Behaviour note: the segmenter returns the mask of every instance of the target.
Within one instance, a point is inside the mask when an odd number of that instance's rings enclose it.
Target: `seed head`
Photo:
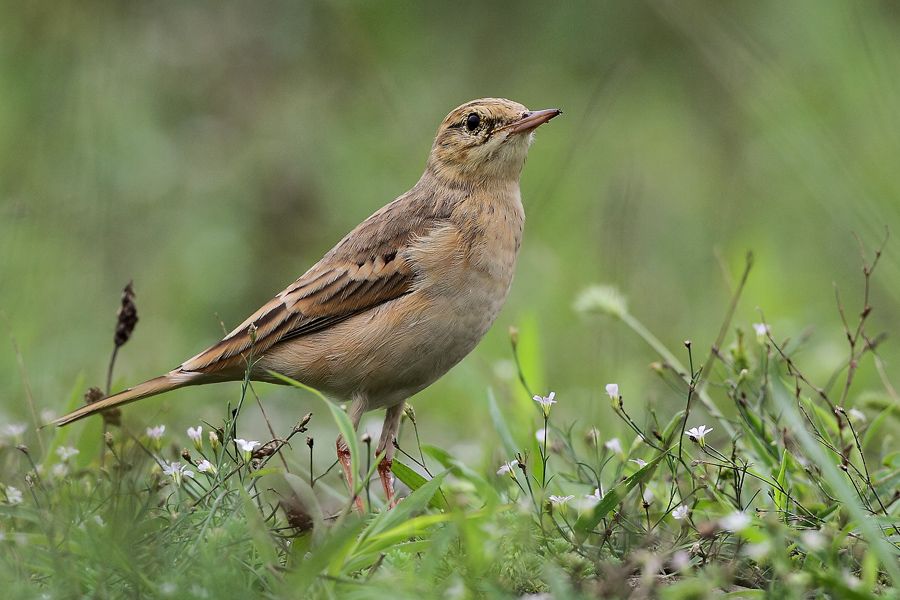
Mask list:
[[[115,347],[119,347],[125,344],[130,338],[138,321],[138,316],[135,301],[134,303],[135,295],[132,280],[125,287],[122,292],[120,308],[117,313],[117,321],[114,338]]]

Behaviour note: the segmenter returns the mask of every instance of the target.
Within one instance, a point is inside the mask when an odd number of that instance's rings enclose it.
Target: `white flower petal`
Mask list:
[[[550,392],[548,396],[544,397],[539,395],[534,395],[533,400],[539,403],[543,407],[548,407],[556,403],[555,398],[555,392]]]
[[[605,385],[606,393],[609,395],[610,399],[615,400],[619,398],[619,389],[618,384],[614,383],[610,383]]]
[[[606,442],[605,441],[604,447],[609,450],[615,453],[619,454],[623,454],[623,451],[620,440],[617,438],[612,438]]]
[[[79,450],[73,447],[67,446],[61,446],[56,449],[56,452],[60,459],[65,462],[70,458],[78,454],[79,454]]]
[[[235,439],[234,441],[243,452],[253,452],[254,449],[260,445],[260,441],[250,441],[242,439]]]
[[[552,505],[563,506],[576,497],[573,495],[560,496],[558,495],[549,495],[548,499]]]
[[[3,435],[13,438],[17,438],[22,436],[27,430],[27,425],[19,423],[12,423],[4,426],[3,429]]]
[[[751,517],[744,512],[740,511],[737,511],[720,519],[720,524],[722,528],[734,532],[739,532],[748,527],[751,522]]]
[[[16,505],[22,503],[23,499],[23,493],[19,489],[12,486],[8,486],[5,491],[6,495],[6,499],[8,503],[12,505]]]
[[[518,465],[518,461],[514,459],[514,460],[503,464],[497,471],[497,475],[503,475],[511,473],[514,473],[514,468]]]

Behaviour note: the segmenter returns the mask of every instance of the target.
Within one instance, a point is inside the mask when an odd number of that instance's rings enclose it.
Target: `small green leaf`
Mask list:
[[[363,533],[360,543],[364,545],[365,541],[375,537],[409,519],[416,513],[425,509],[436,495],[439,495],[439,487],[448,472],[444,471],[422,485],[392,509],[381,513],[374,518]]]
[[[426,484],[428,480],[410,467],[395,458],[392,464],[392,472],[402,482],[414,492]],[[430,505],[435,509],[443,510],[447,508],[446,502],[441,494],[435,494],[430,501]]]
[[[360,546],[360,553],[381,552],[412,538],[419,537],[426,533],[434,525],[459,518],[459,515],[448,513],[434,513],[421,515],[398,523],[390,529],[381,532],[366,539]],[[483,513],[465,513],[464,518],[468,519],[483,516]]]
[[[413,491],[419,488],[427,482],[427,479],[402,462],[396,459],[394,459],[392,466],[392,472],[398,479]]]

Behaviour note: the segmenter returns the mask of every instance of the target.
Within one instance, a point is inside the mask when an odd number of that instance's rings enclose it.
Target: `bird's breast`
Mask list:
[[[502,193],[474,194],[459,203],[446,223],[422,236],[409,251],[409,257],[418,275],[418,289],[425,295],[446,303],[460,311],[488,316],[491,323],[504,302],[512,282],[524,225],[524,214],[517,186]]]

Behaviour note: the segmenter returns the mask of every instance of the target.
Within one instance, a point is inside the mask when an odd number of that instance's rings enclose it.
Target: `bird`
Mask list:
[[[389,509],[395,505],[392,470],[395,440],[407,400],[436,381],[472,351],[496,319],[510,291],[526,220],[520,194],[520,177],[536,128],[562,113],[559,109],[530,110],[518,102],[500,98],[481,98],[457,106],[440,123],[420,180],[408,191],[382,207],[346,235],[313,266],[219,341],[168,372],[71,412],[51,422],[59,427],[114,407],[187,386],[245,379],[284,384],[278,373],[316,389],[333,399],[349,403],[348,415],[355,431],[366,410],[387,409],[376,455],[384,455],[377,468]],[[349,447],[340,436],[335,448],[351,493],[355,489]],[[358,495],[352,499],[363,513]]]

